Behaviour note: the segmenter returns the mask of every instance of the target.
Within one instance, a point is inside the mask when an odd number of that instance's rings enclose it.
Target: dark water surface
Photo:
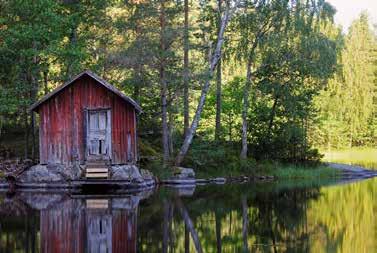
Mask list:
[[[0,252],[234,252],[377,252],[377,178],[364,181],[344,184],[328,184],[320,186],[314,184],[293,182],[289,183],[213,185],[205,186],[198,186],[194,189],[178,190],[163,188],[154,191],[135,194],[116,194],[105,196],[86,196],[82,194],[40,193],[19,192],[12,197],[0,193]]]

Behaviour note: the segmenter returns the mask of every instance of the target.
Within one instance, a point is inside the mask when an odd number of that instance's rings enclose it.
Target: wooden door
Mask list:
[[[111,214],[106,213],[106,209],[102,210],[98,209],[98,210],[89,211],[86,213],[87,235],[87,248],[88,252],[95,253],[112,253],[112,218]]]
[[[110,159],[111,153],[111,125],[110,116],[111,118],[110,110],[88,110],[87,115],[87,160],[105,160]]]

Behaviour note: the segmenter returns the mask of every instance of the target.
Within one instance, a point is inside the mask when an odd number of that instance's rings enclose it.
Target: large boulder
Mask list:
[[[31,167],[25,171],[21,174],[18,180],[21,182],[28,183],[42,183],[61,182],[65,182],[66,178],[58,171],[61,169],[52,168],[48,168],[48,166],[42,165],[36,165]]]
[[[79,168],[76,168],[76,165],[72,166],[67,166],[60,164],[49,164],[48,166],[47,164],[47,169],[52,173],[58,174],[59,175],[64,178],[65,181],[74,180],[72,179],[77,179],[80,177]]]
[[[195,173],[193,169],[191,168],[178,167],[174,167],[173,170],[173,175],[175,178],[184,179],[195,178]]]
[[[129,180],[133,181],[140,182],[144,181],[143,178],[136,165],[116,165],[111,167],[111,179],[118,180]]]
[[[53,194],[35,193],[29,194],[31,193],[21,193],[20,198],[31,207],[34,209],[40,210],[53,207],[54,206],[64,201],[66,195],[62,194]]]

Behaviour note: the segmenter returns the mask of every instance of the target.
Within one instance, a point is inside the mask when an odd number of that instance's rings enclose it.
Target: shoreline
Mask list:
[[[331,168],[339,171],[342,172],[343,178],[350,179],[365,179],[370,178],[377,177],[377,170],[372,170],[356,165],[352,165],[340,163],[337,163],[327,162],[326,165]]]
[[[269,182],[294,180],[301,181],[317,179],[321,180],[330,179],[345,180],[347,181],[360,180],[377,177],[377,171],[370,170],[360,166],[337,163],[326,162],[316,167],[311,168],[297,167],[282,167],[278,169],[269,169],[263,173],[249,174],[240,172],[238,175],[212,176],[200,176],[192,178],[166,178],[164,179],[157,176],[143,184],[134,185],[130,182],[117,182],[116,186],[120,189],[135,189],[143,191],[144,190],[154,188],[160,185],[183,187],[199,185],[215,184],[219,185],[229,183],[265,183]],[[26,183],[14,182],[15,189],[44,189],[48,190],[55,189],[79,189],[80,187],[75,186],[71,183],[60,184],[44,182],[45,183]],[[4,179],[0,179],[0,188],[13,188],[9,182]],[[113,185],[107,185],[104,183],[108,189],[114,187]],[[286,171],[286,174],[278,174]],[[89,182],[85,184],[91,184]]]

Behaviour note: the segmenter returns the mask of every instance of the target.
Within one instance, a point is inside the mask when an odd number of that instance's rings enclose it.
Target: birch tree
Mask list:
[[[241,38],[237,48],[239,56],[243,61],[246,61],[246,78],[243,90],[242,122],[242,134],[241,141],[242,147],[240,155],[240,159],[246,159],[248,148],[247,142],[248,128],[247,117],[249,105],[249,92],[252,85],[252,71],[256,66],[256,53],[258,47],[268,32],[274,28],[277,33],[287,13],[288,6],[288,2],[279,0],[275,1],[262,1],[254,0],[247,3],[238,19],[238,25]]]
[[[208,76],[203,86],[196,111],[187,135],[184,140],[184,141],[176,158],[175,163],[176,167],[180,165],[188,151],[193,139],[200,121],[201,116],[210,86],[210,81],[212,77],[218,63],[221,58],[222,52],[222,48],[224,41],[224,34],[230,20],[234,14],[238,7],[241,1],[237,0],[235,1],[227,1],[224,13],[221,19],[221,25],[219,30],[217,39],[216,46],[212,54],[208,70]]]

